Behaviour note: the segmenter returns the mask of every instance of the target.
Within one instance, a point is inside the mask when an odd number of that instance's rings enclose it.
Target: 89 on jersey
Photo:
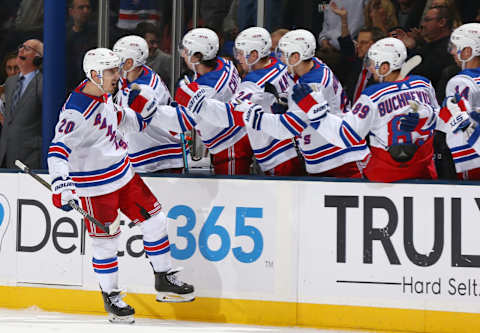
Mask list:
[[[246,225],[246,219],[253,219],[252,223],[259,223],[259,219],[263,218],[263,209],[255,207],[236,207],[235,212],[235,228],[234,235],[231,236],[227,228],[217,223],[225,207],[223,206],[213,206],[207,218],[201,227],[197,240],[193,231],[198,222],[195,212],[191,207],[184,205],[177,205],[170,209],[167,217],[179,221],[183,216],[186,220],[185,225],[177,227],[177,238],[184,238],[186,245],[184,248],[180,248],[175,244],[171,243],[171,253],[173,258],[180,260],[184,260],[193,256],[196,250],[198,240],[198,247],[199,251],[204,258],[210,261],[218,261],[222,260],[227,256],[231,249],[234,257],[239,261],[243,263],[251,263],[256,261],[262,253],[263,249],[263,238],[259,229],[251,225]],[[241,246],[231,248],[232,238],[242,237],[251,239],[249,242],[254,244],[248,247],[252,249],[248,252]],[[211,246],[209,239],[217,238],[216,246]],[[170,236],[172,242],[173,235]]]

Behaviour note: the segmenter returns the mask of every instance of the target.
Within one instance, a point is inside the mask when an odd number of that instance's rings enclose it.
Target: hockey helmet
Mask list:
[[[121,60],[122,65],[129,59],[133,59],[133,65],[128,71],[145,64],[149,54],[149,50],[148,45],[145,39],[139,36],[135,35],[131,35],[120,38],[116,43],[113,48],[113,52],[115,52]]]
[[[119,68],[121,64],[120,58],[111,50],[106,48],[98,48],[87,51],[85,55],[83,61],[83,69],[88,79],[96,84],[93,80],[91,75],[91,71],[95,71],[100,79],[100,86],[103,85],[103,71],[107,69]]]
[[[265,29],[261,27],[252,27],[244,30],[239,34],[235,40],[235,45],[234,49],[235,55],[236,58],[238,53],[243,53],[243,55],[247,60],[247,65],[253,65],[261,59],[269,55],[271,51],[272,42],[271,40],[270,33]],[[258,51],[258,57],[253,63],[249,63],[248,59],[252,51]]]
[[[286,64],[292,66],[296,66],[302,61],[310,59],[314,57],[316,48],[316,41],[314,35],[310,31],[302,29],[297,29],[287,33],[279,40],[277,53],[278,52],[282,58],[285,57],[287,63],[291,55],[298,52],[300,59],[297,63],[293,64]]]
[[[368,68],[373,68],[375,72],[382,82],[384,77],[388,75],[393,71],[400,70],[407,57],[407,51],[405,46],[403,42],[397,38],[388,37],[379,40],[372,45],[369,49],[367,55],[367,64]],[[382,75],[380,74],[379,69],[383,63],[388,63],[390,67],[388,72]]]
[[[451,51],[455,48],[458,59],[462,62],[462,69],[464,69],[466,63],[471,60],[475,57],[480,55],[480,23],[469,23],[461,26],[454,30],[450,37],[449,51]],[[467,59],[461,59],[460,54],[466,47],[470,47],[472,50],[471,56]]]
[[[180,54],[184,54],[188,57],[188,61],[191,62],[191,58],[195,53],[199,53],[203,56],[201,60],[210,60],[215,58],[219,49],[219,40],[217,34],[213,30],[206,28],[197,28],[193,29],[186,33],[182,40],[180,48],[179,47]]]

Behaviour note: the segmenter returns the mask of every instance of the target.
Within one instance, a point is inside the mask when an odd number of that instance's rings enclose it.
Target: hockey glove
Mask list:
[[[129,107],[139,114],[143,119],[148,121],[153,115],[157,109],[157,102],[154,93],[153,89],[147,87],[143,87],[140,89],[139,85],[133,84],[129,94],[128,103]]]
[[[75,201],[78,206],[79,202],[79,199],[77,195],[76,196],[75,185],[69,176],[65,178],[57,177],[52,183],[52,199],[53,203],[56,207],[61,209],[65,211],[69,211],[73,208],[67,203],[71,200]]]
[[[329,109],[328,103],[325,99],[323,95],[320,91],[314,92],[308,84],[301,83],[297,84],[293,87],[293,92],[292,97],[295,102],[307,115],[310,121],[314,122],[318,121],[325,116]]]
[[[260,130],[261,126],[261,122],[264,112],[261,106],[250,102],[243,102],[235,107],[235,111],[241,113],[243,122],[244,122],[244,126],[250,127],[256,130]],[[234,118],[235,120],[235,115]]]
[[[408,132],[413,132],[416,128],[418,125],[420,120],[419,115],[417,112],[409,112],[408,114],[401,118],[399,127],[401,131]]]
[[[189,109],[192,113],[197,114],[201,109],[202,104],[206,97],[206,90],[198,86],[198,83],[194,82],[187,84],[182,80],[176,92],[175,97],[175,101],[179,104]]]
[[[456,94],[454,96],[450,96],[445,99],[442,105],[440,112],[440,117],[443,121],[449,125],[453,133],[456,133],[461,130],[466,131],[471,124],[470,116],[469,118],[468,112],[470,109],[468,102],[460,97],[460,95]]]

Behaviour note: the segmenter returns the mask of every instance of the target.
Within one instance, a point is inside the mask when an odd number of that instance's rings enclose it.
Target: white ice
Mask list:
[[[230,333],[244,333],[259,332],[263,333],[280,332],[297,332],[301,333],[326,332],[330,333],[351,332],[351,331],[310,329],[312,328],[261,326],[196,322],[179,321],[137,318],[135,323],[130,325],[126,324],[112,324],[107,321],[107,316],[84,315],[76,314],[69,314],[43,311],[37,308],[31,308],[19,310],[3,309],[0,308],[0,333],[95,333],[99,332],[122,333],[126,332],[141,333],[219,333],[227,332]]]

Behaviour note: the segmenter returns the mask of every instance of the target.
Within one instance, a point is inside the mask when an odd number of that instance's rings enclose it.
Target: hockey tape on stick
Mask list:
[[[113,223],[108,226],[104,225],[80,207],[74,200],[68,201],[68,205],[78,212],[87,219],[93,223],[99,228],[105,232],[111,235],[115,234],[118,229],[120,225],[120,219],[116,219]],[[16,159],[15,164],[16,166],[25,173],[29,174],[31,176],[49,190],[51,191],[51,185],[46,181],[38,175],[32,172],[30,168],[20,161]]]
[[[403,80],[408,74],[411,71],[416,67],[422,62],[422,57],[419,55],[415,55],[403,64],[398,78],[396,79],[399,80]]]
[[[189,173],[188,161],[187,157],[186,144],[186,139],[184,133],[180,133],[180,136],[182,148],[182,152],[184,167],[184,173]]]
[[[419,104],[414,101],[411,101],[410,99],[409,104],[414,113],[418,113],[419,105]]]

